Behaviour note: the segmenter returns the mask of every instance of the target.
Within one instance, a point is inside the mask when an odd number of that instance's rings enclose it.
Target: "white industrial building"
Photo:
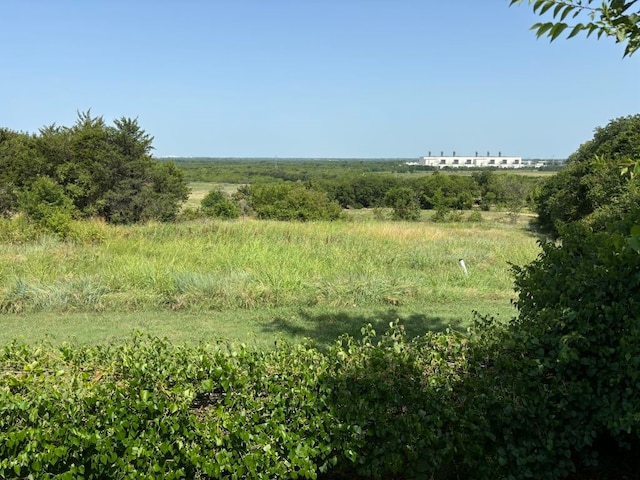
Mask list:
[[[474,156],[470,156],[456,155],[456,151],[450,156],[445,156],[442,151],[440,156],[432,156],[430,151],[429,155],[419,159],[418,165],[442,168],[448,167],[451,168],[476,168],[483,167],[506,168],[521,168],[524,166],[522,157],[508,156],[502,156],[500,152],[498,155],[491,155],[488,151],[486,156],[479,156],[477,152]]]

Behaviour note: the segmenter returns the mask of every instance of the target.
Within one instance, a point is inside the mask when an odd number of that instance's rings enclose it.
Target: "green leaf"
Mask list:
[[[201,386],[202,390],[207,391],[212,391],[214,386],[213,379],[209,379],[211,378],[204,380],[201,382]]]
[[[582,31],[586,27],[581,23],[577,23],[573,28],[567,38],[568,39],[572,38]]]
[[[634,236],[627,238],[628,245],[634,250],[638,253],[640,253],[640,237]]]
[[[598,25],[591,23],[589,24],[587,24],[587,30],[588,28],[587,37],[588,37],[595,31],[599,29]]]
[[[554,2],[550,1],[546,1],[548,2],[544,4],[540,10],[539,14],[542,15],[551,8],[554,4]]]
[[[573,6],[569,5],[566,5],[564,9],[560,18],[560,21],[564,21],[567,16],[574,10]]]
[[[556,23],[550,31],[549,35],[551,41],[555,40],[568,26],[566,23]]]
[[[546,1],[547,0],[536,0],[534,3],[533,9],[534,13],[538,13],[538,10],[542,7],[543,7]]]
[[[539,38],[545,34],[547,32],[553,28],[554,24],[550,22],[546,22],[548,23],[538,23],[533,25],[532,28],[533,29],[537,30],[536,35]]]
[[[559,13],[564,7],[564,5],[560,3],[556,5],[553,12],[553,17],[557,17]]]

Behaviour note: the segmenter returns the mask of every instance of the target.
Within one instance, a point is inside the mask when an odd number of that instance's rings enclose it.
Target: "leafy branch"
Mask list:
[[[552,21],[534,23],[531,29],[535,31],[538,38],[545,36],[553,41],[568,30],[567,38],[572,38],[584,32],[588,37],[594,34],[599,38],[603,36],[613,37],[617,43],[625,44],[625,49],[623,57],[630,56],[640,48],[640,7],[633,12],[632,8],[639,0],[605,0],[597,7],[594,0],[528,0],[528,3],[533,5],[533,12],[540,16],[551,15]],[[524,0],[510,0],[510,5],[521,4]],[[568,18],[575,19],[578,23],[571,24],[564,22]]]

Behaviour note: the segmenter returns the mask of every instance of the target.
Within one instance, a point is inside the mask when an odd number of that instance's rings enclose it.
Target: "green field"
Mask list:
[[[374,220],[371,211],[358,211],[346,221],[319,223],[294,223],[250,220],[198,222],[119,227],[96,223],[74,223],[75,241],[63,242],[49,238],[29,243],[3,243],[0,247],[0,307],[2,314],[1,343],[16,338],[32,341],[48,338],[56,343],[74,338],[82,342],[97,343],[121,340],[136,330],[185,342],[228,340],[269,347],[281,337],[297,340],[307,336],[324,345],[343,333],[357,334],[363,324],[371,323],[382,332],[391,321],[401,320],[411,335],[448,328],[463,329],[470,322],[474,310],[508,319],[514,312],[511,302],[513,294],[509,263],[522,264],[532,260],[539,252],[535,237],[528,231],[525,216],[515,224],[504,222],[500,214],[485,213],[486,221],[479,223],[436,224],[428,221],[409,223]],[[464,258],[470,271],[466,276],[458,265],[458,258]]]

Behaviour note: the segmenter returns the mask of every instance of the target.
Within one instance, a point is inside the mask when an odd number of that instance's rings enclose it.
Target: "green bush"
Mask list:
[[[479,195],[479,186],[475,179],[469,176],[461,175],[453,175],[443,174],[438,171],[434,171],[431,175],[426,175],[415,181],[415,188],[420,198],[421,208],[426,209],[436,209],[440,207],[445,207],[455,209],[470,209],[473,204],[473,199]]]
[[[439,223],[459,222],[463,221],[464,217],[463,212],[454,210],[442,205],[440,205],[430,219],[434,222]]]
[[[333,460],[327,428],[332,425],[324,400],[327,395],[317,384],[325,365],[322,356],[305,347],[291,347],[272,354],[237,350],[174,347],[162,340],[137,337],[118,347],[30,347],[15,344],[7,346],[2,353],[2,375],[0,379],[0,477],[65,478],[267,478],[316,478],[318,469],[327,469]]]
[[[99,216],[111,223],[133,223],[151,220],[168,221],[174,220],[180,205],[188,198],[188,189],[181,172],[172,162],[156,162],[151,155],[153,138],[141,129],[135,119],[124,118],[116,119],[113,126],[108,126],[102,117],[92,117],[90,112],[78,113],[77,122],[71,128],[53,125],[40,129],[37,136],[0,129],[0,201],[0,214],[6,215],[16,211],[16,206],[26,205],[24,199],[16,204],[16,196],[23,197],[43,187],[40,178],[49,178],[59,187],[78,215],[87,218]],[[45,227],[59,234],[66,232],[64,213],[59,208],[55,214],[45,214]],[[34,212],[32,206],[28,213],[31,217]]]
[[[474,431],[479,425],[472,420],[476,412],[471,401],[467,407],[463,398],[463,391],[456,386],[462,381],[467,367],[468,344],[461,335],[433,333],[408,341],[401,327],[393,326],[378,342],[374,342],[375,333],[370,326],[362,328],[363,338],[358,342],[346,336],[328,354],[332,370],[329,379],[335,416],[340,424],[345,426],[337,442],[342,448],[342,455],[333,472],[341,478],[457,478],[473,475],[469,466],[474,466],[474,452],[477,452],[478,438]]]
[[[395,220],[402,220],[415,221],[420,218],[420,205],[417,199],[414,190],[408,187],[393,187],[385,194],[385,205],[393,209],[392,218]]]
[[[177,221],[189,221],[196,220],[202,217],[202,212],[200,208],[188,207],[184,207],[178,214],[176,218]]]
[[[302,184],[279,183],[277,184],[256,184],[239,189],[237,197],[247,201],[249,209],[253,211],[258,218],[265,219],[306,221],[323,220],[335,220],[341,217],[343,211],[336,202],[330,201],[324,192],[305,188]]]
[[[562,244],[545,243],[539,259],[524,267],[515,267],[519,315],[510,325],[496,362],[496,386],[508,387],[507,394],[515,400],[508,412],[501,412],[501,418],[494,418],[493,432],[502,432],[501,444],[518,439],[518,444],[500,452],[501,461],[511,466],[525,465],[535,478],[561,478],[573,471],[597,467],[606,472],[612,468],[610,461],[630,463],[634,450],[640,449],[640,368],[640,275],[640,255],[629,246],[624,235],[610,232],[593,233],[578,223],[562,230]]]
[[[306,344],[280,344],[270,352],[223,345],[176,346],[159,339],[136,336],[122,344],[107,346],[8,344],[0,352],[0,478],[298,478],[437,479],[536,478],[561,479],[599,465],[604,478],[620,478],[620,464],[608,469],[607,459],[627,460],[638,447],[638,370],[637,282],[617,292],[598,262],[590,271],[587,266],[562,270],[550,265],[564,254],[549,246],[536,265],[518,271],[518,286],[533,294],[520,302],[521,316],[510,324],[479,317],[467,336],[455,332],[431,333],[410,340],[396,324],[381,338],[367,325],[360,340],[345,336],[324,352]],[[580,281],[594,274],[603,288],[600,317],[577,321],[581,305],[579,286],[563,295],[557,284],[543,285],[538,274],[548,266],[557,275],[576,275]],[[611,261],[603,249],[591,259]],[[628,298],[618,306],[605,298]],[[617,456],[604,456],[613,444]]]
[[[466,344],[459,335],[431,334],[411,342],[397,326],[375,343],[375,333],[368,327],[361,342],[345,336],[324,354],[308,345],[281,345],[270,353],[220,346],[183,347],[138,336],[121,345],[92,347],[76,345],[30,347],[16,343],[5,346],[0,357],[0,477],[65,478],[268,478],[452,478],[468,469],[467,452],[474,452],[477,436],[465,434],[471,425],[469,410],[454,388],[465,368]]]
[[[213,189],[201,200],[201,209],[205,216],[226,219],[234,219],[240,217],[240,207],[221,191],[217,189]]]
[[[76,211],[71,200],[65,193],[62,187],[49,177],[39,177],[32,183],[31,187],[22,193],[19,201],[21,210],[45,233],[55,234],[61,238],[65,238],[69,234],[71,220]]]
[[[443,205],[437,207],[435,213],[430,217],[431,221],[438,223],[445,223],[450,221],[451,219],[452,212],[450,208]]]
[[[17,210],[18,199],[11,185],[4,185],[0,187],[0,217],[10,218]]]
[[[34,240],[43,235],[40,230],[34,223],[30,221],[23,215],[18,215],[11,219],[8,219],[0,217],[0,241],[4,243],[22,243]]]

